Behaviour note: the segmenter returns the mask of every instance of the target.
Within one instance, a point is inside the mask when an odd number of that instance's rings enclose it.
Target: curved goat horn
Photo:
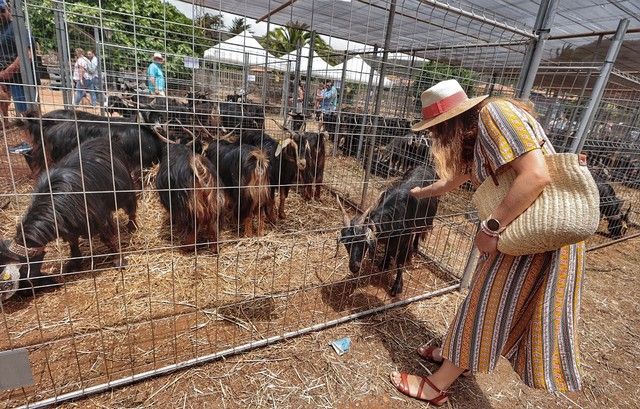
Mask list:
[[[152,127],[152,130],[161,141],[167,143],[174,144],[178,144],[178,142],[172,141],[168,139],[158,131],[156,127]]]
[[[343,222],[344,226],[349,226],[350,224],[350,219],[340,200],[339,196],[336,193],[336,198],[339,206],[342,213],[343,218]]]
[[[274,119],[272,118],[268,118],[271,120],[282,130],[287,132],[291,134],[292,135],[297,135],[297,133],[287,127],[283,125],[282,125]]]

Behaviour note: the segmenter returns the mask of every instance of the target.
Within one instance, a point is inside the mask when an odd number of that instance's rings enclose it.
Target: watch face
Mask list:
[[[497,232],[500,228],[500,223],[495,219],[488,219],[486,223],[487,227],[492,231]]]

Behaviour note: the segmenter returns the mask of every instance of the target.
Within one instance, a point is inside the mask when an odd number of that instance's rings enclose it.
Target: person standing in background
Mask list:
[[[81,48],[76,48],[75,51],[76,61],[73,70],[73,79],[75,82],[75,94],[73,102],[74,105],[79,105],[84,98],[87,97],[87,91],[91,89],[91,77],[88,71],[89,61],[84,54],[84,50]]]
[[[87,53],[88,64],[87,71],[90,77],[91,81],[91,87],[89,90],[90,93],[92,106],[95,107],[98,102],[102,102],[101,83],[99,73],[98,59],[93,50],[88,50]]]
[[[21,63],[16,45],[11,12],[9,5],[6,0],[0,0],[0,102],[3,116],[7,116],[9,103],[11,98],[13,99],[15,110],[17,114],[23,114],[28,108],[23,87],[24,82],[21,73]],[[35,50],[35,43],[32,37],[30,54]]]
[[[166,96],[165,87],[165,76],[163,70],[164,58],[161,53],[156,52],[153,56],[153,61],[148,67],[147,72],[147,76],[148,80],[147,82],[149,93],[153,95]]]

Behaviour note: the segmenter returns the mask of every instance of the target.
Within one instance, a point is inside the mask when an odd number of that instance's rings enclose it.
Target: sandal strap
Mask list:
[[[437,404],[448,397],[447,391],[439,389],[435,384],[428,379],[428,377],[422,377],[420,385],[418,391],[418,399],[422,396],[423,389],[425,384],[429,385],[438,395],[434,398],[427,401],[431,403]]]

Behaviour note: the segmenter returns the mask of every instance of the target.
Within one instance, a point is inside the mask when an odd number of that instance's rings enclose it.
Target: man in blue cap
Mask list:
[[[28,108],[23,87],[23,82],[20,70],[20,61],[15,41],[15,36],[12,21],[11,11],[6,0],[0,0],[0,84],[4,84],[8,87],[15,106],[16,113],[21,114],[25,112]],[[31,53],[34,48],[32,38],[32,42]]]

